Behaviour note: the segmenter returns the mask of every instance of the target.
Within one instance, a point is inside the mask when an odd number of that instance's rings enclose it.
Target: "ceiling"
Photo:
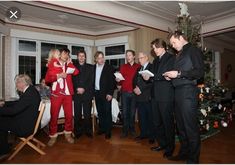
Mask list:
[[[17,23],[27,24],[28,22],[32,23],[33,22],[40,24],[44,24],[49,25],[65,27],[68,29],[76,29],[76,32],[81,33],[94,35],[97,34],[101,34],[107,32],[115,32],[119,31],[132,30],[136,28],[128,26],[127,26],[120,24],[99,19],[90,17],[80,16],[82,15],[73,14],[55,10],[51,10],[49,9],[31,5],[29,4],[19,2],[1,1],[0,4],[0,14],[5,15],[7,9],[13,6],[15,6],[21,10],[22,14],[21,19]],[[9,22],[5,17],[4,21]]]
[[[177,1],[102,1],[98,2],[86,1],[73,2],[57,1],[23,1],[19,2],[9,1],[0,1],[0,15],[5,15],[5,13],[9,7],[15,6],[22,11],[22,16],[21,20],[17,22],[17,24],[28,25],[39,27],[46,27],[49,29],[56,29],[75,32],[94,36],[131,30],[139,28],[142,26],[147,26],[163,30],[160,26],[160,20],[164,21],[169,24],[175,24],[176,16],[181,12]],[[188,10],[192,19],[192,22],[196,24],[202,22],[205,24],[217,20],[222,20],[228,16],[235,17],[235,1],[218,1],[214,2],[210,1],[187,1]],[[235,26],[217,34],[212,36],[207,36],[215,39],[220,40],[231,45],[235,45]],[[150,17],[156,26],[146,24],[142,23]],[[71,8],[78,8],[85,5],[89,3],[88,8],[81,10],[80,8],[78,13]],[[135,14],[136,15],[127,15],[127,10]],[[64,8],[63,4],[70,5],[70,8]],[[2,21],[9,23],[9,22],[6,18]],[[104,15],[105,12],[112,13]],[[93,7],[92,4],[96,4]],[[106,3],[108,7],[105,7]],[[115,8],[120,10],[114,10]]]
[[[188,10],[194,22],[197,22],[202,20],[206,22],[226,15],[233,14],[235,13],[235,2],[233,1],[223,2],[219,1],[215,2],[209,1],[193,1],[195,2],[189,1],[191,2],[186,2],[184,3],[188,6]],[[146,13],[156,16],[169,21],[174,22],[177,14],[180,14],[180,8],[178,4],[179,1],[114,1],[114,3],[115,3],[135,9],[140,11]]]

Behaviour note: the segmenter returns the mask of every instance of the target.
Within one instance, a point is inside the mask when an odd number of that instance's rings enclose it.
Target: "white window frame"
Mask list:
[[[21,38],[17,38],[16,41],[16,52],[17,56],[16,61],[16,73],[19,74],[19,56],[23,56],[36,57],[36,64],[35,68],[36,72],[35,79],[35,83],[39,82],[40,67],[41,66],[37,66],[40,65],[40,61],[41,61],[39,53],[39,48],[41,44],[40,45],[39,41],[30,39]],[[31,51],[20,51],[19,48],[19,42],[20,40],[29,41],[36,42],[36,50],[35,52]],[[39,74],[36,73],[38,73],[39,71]]]
[[[129,49],[128,36],[119,36],[121,37],[117,37],[105,39],[96,40],[95,42],[95,46],[97,46],[97,50],[103,52],[105,56],[105,59],[109,60],[114,59],[125,59],[125,53],[123,54],[112,55],[106,56],[105,53],[105,48],[107,47],[114,46],[125,45],[125,51]]]
[[[10,93],[11,97],[16,97],[17,95],[15,91],[15,87],[14,80],[15,74],[16,76],[19,72],[19,55],[28,56],[36,56],[36,69],[35,84],[39,83],[39,81],[41,74],[41,43],[43,42],[56,44],[60,44],[67,45],[70,50],[72,46],[80,46],[85,47],[85,50],[88,56],[87,62],[91,62],[92,60],[92,46],[94,46],[94,40],[77,38],[78,37],[71,37],[59,35],[50,34],[46,33],[33,32],[29,31],[15,29],[11,29],[10,33],[11,39],[11,62],[10,66],[12,66],[10,73],[11,77],[9,78],[11,83],[10,88]],[[24,51],[19,51],[19,40],[34,41],[36,41],[36,52]],[[64,41],[62,42],[57,42],[59,41]]]

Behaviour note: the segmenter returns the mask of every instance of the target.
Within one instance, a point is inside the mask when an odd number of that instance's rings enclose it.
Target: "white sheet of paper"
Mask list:
[[[125,79],[121,73],[119,72],[115,72],[114,74],[116,78],[118,78],[120,80],[125,80]]]
[[[75,68],[68,67],[66,71],[67,74],[73,74],[75,70]]]
[[[142,70],[144,71],[139,71],[139,74],[142,74],[140,75],[145,74],[151,77],[154,77],[154,74],[148,70]]]

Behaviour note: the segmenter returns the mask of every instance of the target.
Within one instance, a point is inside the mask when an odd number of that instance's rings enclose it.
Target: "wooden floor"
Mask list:
[[[87,138],[86,136],[82,136],[75,144],[68,144],[65,140],[63,135],[59,136],[58,141],[54,147],[45,147],[46,156],[41,156],[32,149],[28,147],[23,148],[13,160],[2,162],[5,163],[72,163],[169,163],[185,163],[183,162],[175,162],[167,160],[162,157],[163,152],[154,152],[149,149],[153,145],[149,145],[147,140],[139,143],[130,138],[124,139],[120,139],[120,134],[121,128],[117,127],[113,129],[113,135],[111,140],[105,140],[104,136],[96,136],[92,139]],[[222,128],[220,133],[210,138],[203,141],[201,149],[200,163],[235,163],[235,122],[233,125],[228,128]],[[49,140],[45,133],[41,133],[39,139],[46,143]],[[179,148],[179,144],[177,142],[175,154]]]

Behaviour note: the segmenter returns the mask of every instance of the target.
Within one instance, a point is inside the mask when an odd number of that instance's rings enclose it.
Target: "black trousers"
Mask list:
[[[92,99],[84,99],[80,97],[76,96],[74,96],[74,134],[77,135],[84,133],[92,133],[92,126],[91,113],[92,103]],[[83,115],[84,119],[82,117]]]
[[[17,130],[17,125],[14,121],[14,117],[12,117],[0,116],[0,155],[5,154],[9,151],[8,136],[8,131],[10,131],[14,133],[18,134],[19,130]]]
[[[152,102],[152,108],[153,124],[154,132],[156,132],[156,138],[160,146],[164,148],[166,153],[173,154],[175,146],[175,133],[174,114],[174,102],[172,101],[158,101],[153,99]]]
[[[179,155],[183,155],[188,157],[187,163],[199,163],[200,147],[200,136],[198,118],[198,90],[196,86],[190,85],[182,85],[184,86],[176,87],[175,90],[175,114],[178,131],[179,135],[179,139],[181,144],[180,148]]]
[[[109,134],[111,134],[112,125],[112,121],[111,106],[111,101],[107,101],[106,98],[104,98],[101,96],[99,91],[96,91],[95,94],[95,98],[96,106],[98,114],[99,124],[99,131],[103,132],[108,135]]]
[[[144,101],[142,102],[137,102],[137,109],[139,122],[140,128],[140,135],[138,136],[143,137],[149,137],[149,135],[150,131],[149,131],[151,126],[150,123],[151,113],[150,115],[151,111],[151,102],[149,101]]]

